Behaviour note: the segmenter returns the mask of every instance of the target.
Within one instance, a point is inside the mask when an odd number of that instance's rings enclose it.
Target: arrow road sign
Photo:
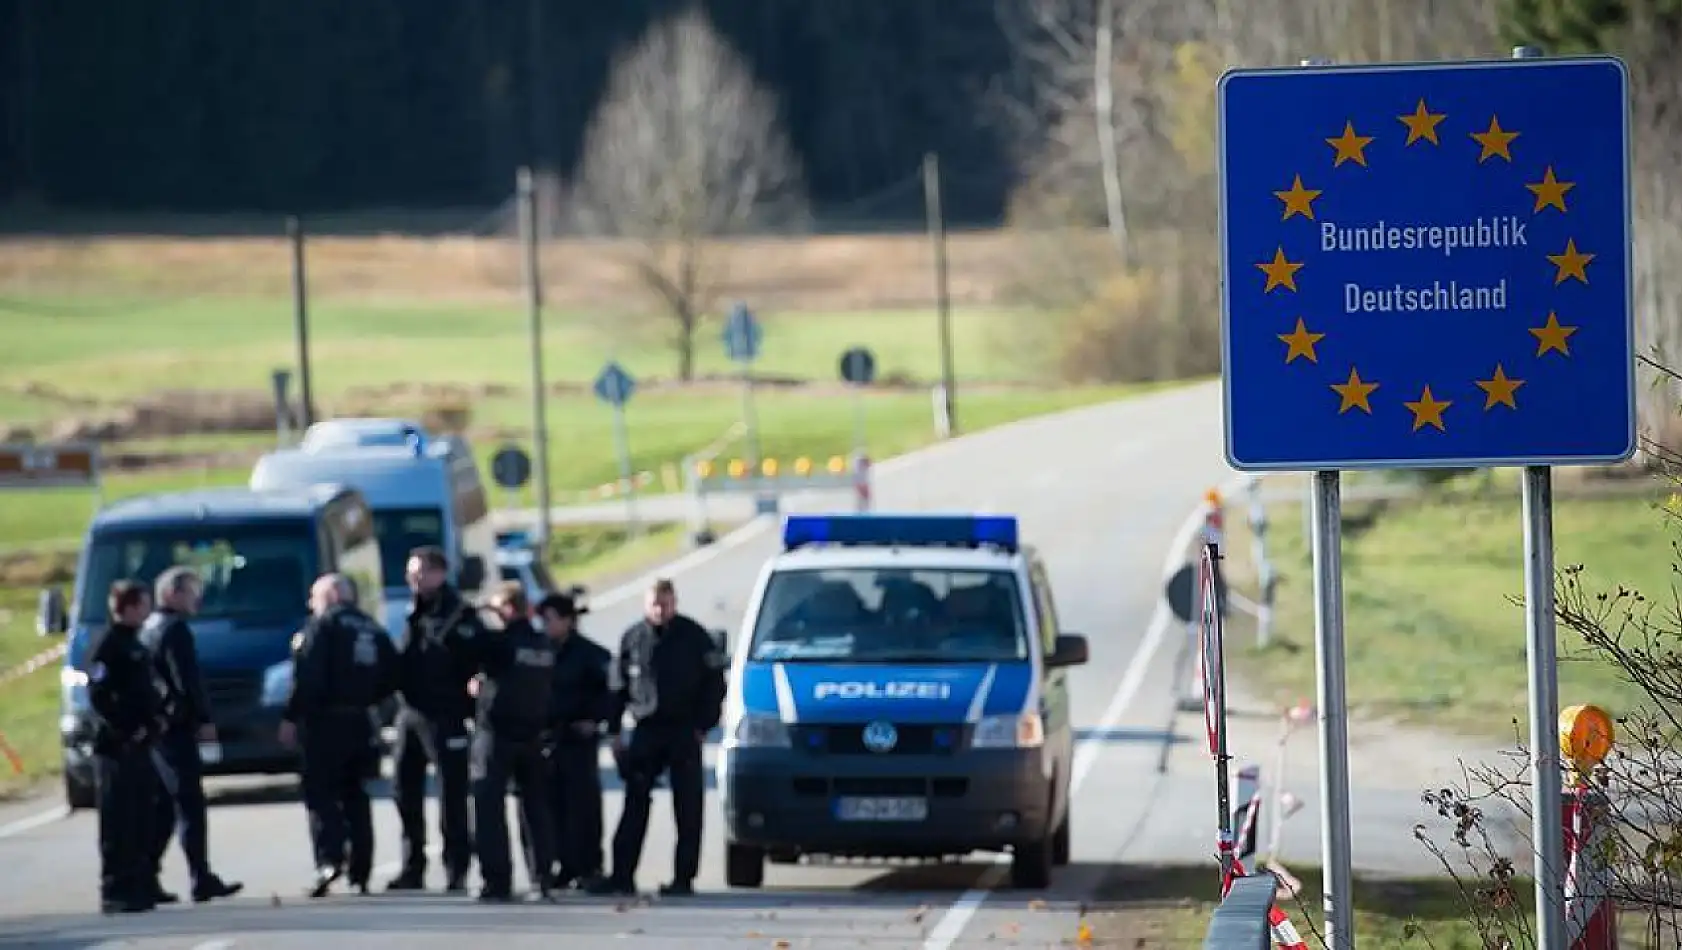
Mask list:
[[[529,480],[531,473],[531,459],[525,451],[514,445],[506,445],[498,450],[491,459],[491,473],[496,484],[505,489],[512,490],[522,487]]]
[[[623,407],[630,399],[635,389],[635,381],[617,362],[610,360],[600,371],[593,384],[593,390],[598,399],[616,408]]]
[[[728,358],[737,363],[751,363],[759,354],[762,337],[762,330],[757,320],[744,303],[737,303],[732,309],[726,321],[723,333],[723,340]]]
[[[869,385],[874,381],[876,373],[874,356],[869,349],[862,347],[855,347],[843,352],[840,363],[840,376],[846,382],[857,385]]]
[[[1567,465],[1622,461],[1635,447],[1628,100],[1628,77],[1621,63],[1607,56],[1462,63],[1234,70],[1219,82],[1226,451],[1232,466],[1242,471]]]

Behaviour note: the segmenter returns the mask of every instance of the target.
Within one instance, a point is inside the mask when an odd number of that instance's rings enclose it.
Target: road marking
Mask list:
[[[1071,800],[1077,794],[1103,749],[1101,738],[1116,727],[1143,684],[1149,666],[1173,623],[1174,618],[1165,600],[1159,597],[1143,639],[1128,665],[1113,697],[1095,730],[1076,746],[1070,781]],[[923,950],[947,950],[959,937],[973,916],[983,905],[992,891],[1005,877],[1008,856],[1000,854],[993,857],[994,866],[983,873],[973,888],[965,892],[949,906],[922,945]],[[1187,550],[1203,524],[1201,506],[1190,512],[1170,542],[1161,576],[1166,580],[1185,563]],[[1240,484],[1240,479],[1234,477],[1217,489],[1223,496]]]
[[[18,819],[0,826],[0,839],[11,837],[24,833],[70,816],[71,810],[67,806],[61,805],[46,811]]]
[[[193,946],[191,950],[227,950],[235,946],[235,941],[228,939],[216,939],[199,943]]]

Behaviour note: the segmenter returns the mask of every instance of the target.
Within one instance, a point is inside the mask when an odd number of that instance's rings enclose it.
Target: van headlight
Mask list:
[[[974,726],[971,741],[972,748],[1014,749],[1037,748],[1044,744],[1044,727],[1042,717],[1036,712],[982,717]]]
[[[60,673],[61,695],[61,708],[65,710],[82,710],[90,707],[87,689],[88,678],[85,672],[69,667],[62,667]]]
[[[293,661],[289,659],[270,666],[264,672],[261,704],[265,707],[279,707],[285,705],[292,691],[293,677]]]
[[[726,748],[788,748],[791,744],[789,730],[777,715],[749,712],[742,715],[723,742]]]

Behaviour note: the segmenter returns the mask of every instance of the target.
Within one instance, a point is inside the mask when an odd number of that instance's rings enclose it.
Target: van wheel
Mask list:
[[[64,774],[64,782],[65,800],[68,807],[73,810],[91,809],[96,807],[96,789],[94,783],[81,781],[74,777],[73,773],[67,770]]]
[[[1036,842],[1020,844],[1015,847],[1010,871],[1012,888],[1041,890],[1050,886],[1053,863],[1052,839],[1048,838]]]
[[[765,855],[761,849],[727,842],[725,858],[725,878],[727,886],[735,888],[759,888],[763,884]]]
[[[1065,816],[1052,836],[1051,850],[1053,863],[1057,866],[1067,866],[1071,861],[1072,844],[1071,839],[1071,816],[1066,806]]]

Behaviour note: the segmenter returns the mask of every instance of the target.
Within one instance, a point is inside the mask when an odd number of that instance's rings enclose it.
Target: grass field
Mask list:
[[[1415,501],[1393,502],[1379,512],[1366,502],[1345,506],[1344,575],[1349,708],[1358,715],[1445,726],[1465,734],[1512,740],[1514,718],[1524,722],[1527,683],[1524,614],[1512,599],[1523,594],[1522,526],[1516,492],[1493,497],[1433,493]],[[1626,585],[1668,604],[1674,580],[1671,523],[1648,494],[1636,497],[1556,498],[1556,543],[1558,566],[1585,564],[1584,581],[1594,591]],[[1302,535],[1300,507],[1276,509],[1268,536],[1281,577],[1273,646],[1256,650],[1250,622],[1237,612],[1228,643],[1236,666],[1251,684],[1287,701],[1314,695],[1313,594],[1309,552]],[[1570,631],[1561,629],[1561,702],[1595,702],[1617,713],[1630,709],[1642,696],[1605,665],[1588,657]],[[1228,515],[1228,550],[1235,587],[1253,589],[1249,533],[1237,508]]]
[[[624,524],[560,527],[552,534],[550,555],[558,584],[582,583],[596,590],[623,581],[680,551],[686,542],[686,532],[680,525],[654,524],[640,537],[633,536]],[[0,799],[18,795],[61,772],[57,726],[59,695],[58,667],[54,665],[0,686],[0,734],[19,757],[24,767],[20,775],[0,758]],[[36,588],[0,586],[0,673],[63,641],[38,636],[34,627]]]
[[[67,406],[29,393],[41,385],[105,403],[166,388],[268,391],[271,369],[296,364],[291,307],[285,298],[88,299],[0,296],[0,325],[5,326],[8,346],[0,354],[0,418],[20,423],[63,413]],[[311,358],[315,395],[325,411],[354,388],[424,383],[499,384],[529,391],[527,317],[518,305],[350,302],[318,305],[311,314]],[[763,313],[764,338],[755,373],[838,383],[838,358],[849,346],[868,346],[875,352],[879,378],[938,379],[941,363],[933,308],[847,312]],[[678,364],[671,348],[662,342],[671,326],[661,322],[639,330],[621,315],[552,311],[545,316],[544,351],[547,381],[582,389],[611,355],[642,381],[674,377]],[[960,380],[1033,381],[1034,369],[1010,343],[1036,315],[1014,310],[964,309],[953,313],[954,362]],[[698,374],[731,373],[715,323],[699,331],[696,354]]]

